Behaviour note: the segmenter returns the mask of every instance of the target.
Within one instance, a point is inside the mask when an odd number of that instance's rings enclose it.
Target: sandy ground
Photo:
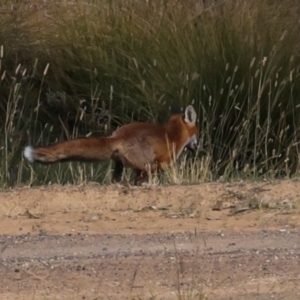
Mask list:
[[[0,192],[0,299],[190,299],[300,299],[300,181],[280,181],[253,183],[238,182],[227,184],[213,183],[190,186],[178,186],[126,187],[117,185],[103,186],[92,184],[80,187],[70,186],[57,186],[33,188],[19,188]]]

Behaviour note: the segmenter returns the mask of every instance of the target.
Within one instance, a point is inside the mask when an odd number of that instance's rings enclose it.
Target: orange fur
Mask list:
[[[197,139],[196,114],[192,106],[187,106],[184,116],[179,114],[171,116],[170,120],[165,126],[148,123],[133,123],[125,125],[116,130],[112,136],[97,138],[93,137],[76,139],[57,143],[46,147],[33,148],[29,146],[24,149],[24,156],[30,161],[34,161],[42,163],[53,163],[61,161],[101,161],[110,159],[114,160],[115,164],[113,175],[113,181],[120,181],[124,167],[131,167],[136,173],[136,184],[141,183],[147,179],[147,171],[150,167],[150,171],[162,170],[179,156],[183,149],[187,147],[195,149],[197,145]]]

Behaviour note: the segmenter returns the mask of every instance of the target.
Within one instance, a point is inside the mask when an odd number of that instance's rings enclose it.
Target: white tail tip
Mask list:
[[[33,151],[34,151],[33,147],[29,146],[27,146],[26,148],[25,146],[24,153],[23,151],[24,156],[28,161],[33,162],[34,162]]]

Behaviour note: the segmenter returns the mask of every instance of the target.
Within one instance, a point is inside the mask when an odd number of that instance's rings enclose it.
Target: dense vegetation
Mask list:
[[[229,179],[238,176],[256,178],[260,176],[288,176],[298,173],[298,156],[300,93],[300,2],[296,0],[279,1],[273,0],[226,0],[204,5],[201,0],[157,0],[147,1],[113,0],[59,1],[49,1],[35,0],[25,3],[17,1],[1,1],[0,8],[0,133],[1,186],[12,186],[17,184],[76,183],[94,180],[109,182],[109,165],[66,163],[47,167],[27,164],[20,153],[26,144],[42,145],[78,136],[110,134],[117,126],[136,120],[165,122],[172,106],[182,108],[188,104],[193,103],[199,115],[199,126],[201,130],[201,149],[196,158],[183,159],[176,175],[169,176],[169,182],[180,176],[180,182],[198,182],[202,180]]]

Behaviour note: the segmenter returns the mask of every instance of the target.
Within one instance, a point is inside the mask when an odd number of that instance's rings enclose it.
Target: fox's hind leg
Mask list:
[[[117,182],[121,182],[122,178],[122,177],[124,166],[121,160],[117,158],[115,158],[114,161],[114,168],[112,176],[112,182],[117,183]]]

